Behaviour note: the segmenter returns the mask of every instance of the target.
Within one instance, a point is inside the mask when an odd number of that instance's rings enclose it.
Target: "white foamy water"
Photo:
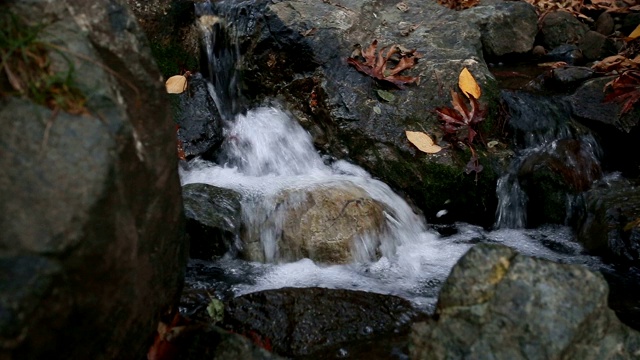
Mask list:
[[[233,292],[237,295],[273,288],[314,286],[362,290],[397,295],[410,299],[420,307],[429,310],[434,305],[441,285],[458,259],[474,244],[480,242],[503,243],[527,254],[562,262],[578,263],[596,267],[601,265],[595,258],[583,255],[580,246],[572,241],[571,232],[566,228],[560,227],[535,230],[503,230],[488,232],[481,228],[465,224],[457,224],[458,234],[444,238],[428,229],[422,217],[413,212],[409,205],[385,184],[373,178],[361,168],[345,161],[337,161],[327,165],[314,148],[310,135],[286,113],[274,108],[258,108],[238,117],[227,133],[220,164],[197,160],[191,162],[188,170],[181,170],[181,184],[204,183],[235,190],[243,195],[242,208],[244,225],[257,227],[268,264],[247,263],[236,259],[221,259],[216,265],[229,275],[245,279],[233,285]],[[275,211],[274,198],[285,189],[311,189],[321,186],[338,186],[357,186],[385,206],[387,231],[369,236],[378,237],[382,257],[374,261],[366,261],[367,256],[353,256],[360,261],[345,265],[331,265],[317,264],[308,259],[287,263],[279,261],[276,239],[281,223],[264,223],[264,213]]]

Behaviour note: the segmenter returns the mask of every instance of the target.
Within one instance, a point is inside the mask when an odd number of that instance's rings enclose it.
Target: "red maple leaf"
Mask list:
[[[445,133],[453,138],[457,141],[461,141],[469,145],[473,142],[477,132],[474,128],[477,124],[484,120],[485,114],[485,110],[481,108],[477,100],[472,96],[469,97],[470,106],[467,105],[463,97],[453,90],[451,92],[453,108],[443,107],[435,110],[439,117],[444,123],[442,127]]]
[[[370,46],[360,52],[360,56],[347,58],[347,62],[359,71],[376,79],[381,81],[390,83],[401,89],[408,84],[417,82],[420,77],[404,76],[398,74],[402,71],[413,67],[416,63],[418,59],[422,57],[415,49],[407,51],[403,51],[399,45],[393,45],[388,49],[385,47],[381,48],[376,55],[378,41],[374,39]],[[394,59],[399,57],[395,66],[388,68],[389,60]]]
[[[612,91],[605,96],[604,102],[614,102],[621,103],[623,106],[621,111],[621,115],[625,114],[633,109],[634,105],[640,101],[640,71],[636,70],[626,70],[613,80],[605,85],[605,91],[610,90]]]

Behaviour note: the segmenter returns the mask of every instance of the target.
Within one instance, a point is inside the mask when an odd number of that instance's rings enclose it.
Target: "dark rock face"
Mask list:
[[[259,102],[266,98],[276,98],[284,103],[310,132],[319,148],[339,158],[346,158],[362,166],[374,175],[412,198],[425,213],[429,221],[436,220],[435,214],[447,200],[452,213],[459,212],[464,221],[491,223],[496,202],[494,192],[496,177],[482,151],[485,170],[476,179],[475,174],[465,174],[464,170],[469,158],[463,151],[447,148],[437,154],[422,154],[406,140],[405,130],[427,131],[439,140],[443,133],[433,108],[450,104],[449,91],[457,87],[459,72],[466,66],[483,87],[482,103],[493,104],[497,97],[496,83],[483,60],[481,34],[477,25],[469,23],[467,18],[434,2],[413,0],[405,1],[408,11],[397,9],[396,3],[373,1],[344,1],[340,5],[308,0],[281,2],[257,1],[252,3],[220,4],[231,8],[220,10],[234,16],[234,29],[243,40],[239,47],[243,53],[246,64],[244,75],[246,96]],[[409,49],[415,48],[424,56],[414,68],[406,71],[406,75],[421,77],[420,84],[401,90],[379,83],[348,65],[346,60],[352,53],[356,45],[366,48],[377,38],[381,47],[399,44]],[[394,93],[394,99],[388,102],[376,95],[380,88]],[[482,126],[491,130],[498,122],[494,111]]]
[[[198,259],[210,259],[215,256],[221,256],[230,251],[236,250],[236,242],[240,233],[241,221],[241,195],[234,191],[205,184],[188,184],[183,187],[183,194],[185,213],[187,221],[186,229],[190,239],[190,257]]]
[[[34,1],[5,1],[0,12],[11,11],[32,24],[47,23],[38,40],[72,51],[64,56],[74,65],[73,81],[86,98],[87,115],[74,115],[61,111],[57,113],[24,99],[8,97],[1,100],[0,169],[0,290],[0,359],[81,358],[103,359],[143,357],[149,345],[146,341],[155,331],[160,315],[173,306],[181,289],[187,255],[182,233],[183,221],[175,144],[175,129],[169,114],[160,76],[135,22],[123,1],[112,1],[102,6],[82,1]],[[54,61],[56,70],[67,71],[69,64],[65,61]],[[59,53],[51,51],[50,57],[55,60]]]
[[[575,16],[568,12],[562,11],[558,11],[547,14],[542,20],[540,31],[543,45],[548,49],[552,49],[563,44],[575,43],[581,39],[586,34],[589,29],[588,26],[579,21]]]
[[[609,183],[602,182],[583,196],[583,206],[579,211],[576,226],[577,238],[588,250],[606,255],[614,255],[624,262],[640,260],[640,224],[633,223],[640,217],[640,191],[638,187],[624,180],[617,180]]]
[[[489,56],[502,56],[507,54],[520,53],[525,53],[531,50],[538,30],[537,22],[538,17],[533,6],[525,2],[502,2],[494,5],[473,7],[464,12],[462,16],[477,24],[480,28],[482,45],[485,53]]]
[[[178,132],[178,139],[181,141],[185,156],[190,157],[201,155],[207,155],[212,156],[212,154],[222,142],[223,138],[222,131],[223,123],[220,114],[212,97],[209,92],[207,81],[199,74],[192,75],[188,82],[188,89],[179,95],[179,103],[176,121],[179,127]]]
[[[640,349],[640,334],[620,323],[612,310],[607,307],[608,287],[602,276],[579,266],[558,264],[517,254],[511,249],[503,246],[482,244],[475,246],[454,267],[441,292],[435,319],[427,322],[417,323],[413,326],[411,359],[457,359],[480,358],[505,359],[591,359],[614,358],[629,359],[638,357]]]
[[[342,343],[371,338],[402,329],[416,315],[409,301],[394,296],[355,291],[314,288],[284,288],[245,295],[229,301],[225,307],[225,323],[234,326],[234,331],[241,333],[253,331],[265,338],[270,339],[274,352],[288,356],[303,356]]]

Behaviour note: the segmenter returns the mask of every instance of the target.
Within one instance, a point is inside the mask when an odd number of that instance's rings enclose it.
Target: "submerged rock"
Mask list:
[[[70,114],[63,109],[53,110],[37,103],[37,98],[4,96],[0,101],[0,169],[0,359],[39,359],[43,358],[92,359],[143,358],[150,344],[146,342],[156,331],[160,315],[171,310],[181,289],[187,256],[183,233],[183,216],[177,167],[175,128],[171,119],[160,75],[136,23],[123,0],[115,0],[101,5],[79,0],[61,1],[4,1],[0,6],[4,21],[11,14],[33,26],[43,24],[42,30],[22,28],[48,51],[46,61],[51,61],[50,69],[31,69],[57,72],[56,79],[65,78],[64,86],[77,90],[75,96],[66,97],[60,87],[47,88],[58,101],[83,109]],[[25,42],[15,55],[28,57],[29,43]]]
[[[348,263],[354,261],[367,261],[375,259],[379,256],[378,248],[380,245],[377,237],[385,231],[385,207],[370,197],[365,191],[354,185],[319,186],[313,189],[285,190],[275,199],[274,211],[255,217],[260,223],[247,223],[248,232],[244,237],[245,248],[243,254],[249,261],[293,261],[306,258],[323,263]],[[273,235],[273,230],[264,235],[264,229],[276,229]],[[268,227],[262,227],[263,222]]]
[[[365,339],[372,339],[394,332],[406,330],[409,323],[417,314],[409,301],[395,296],[356,291],[316,288],[283,288],[244,295],[229,301],[225,307],[225,323],[239,333],[254,333],[264,339],[269,339],[275,353],[286,356],[306,356],[340,344],[346,344]]]
[[[613,311],[607,307],[608,286],[602,276],[580,266],[559,264],[518,254],[513,250],[504,246],[483,244],[473,247],[456,265],[442,288],[434,320],[413,325],[411,359],[456,359],[479,358],[506,359],[596,359],[610,358],[631,359],[640,356],[640,334],[620,322]]]

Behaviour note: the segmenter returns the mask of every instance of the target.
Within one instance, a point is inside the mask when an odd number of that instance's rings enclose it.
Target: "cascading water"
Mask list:
[[[237,116],[239,107],[224,101],[235,101],[233,87],[237,86],[237,76],[234,81],[220,83],[219,79],[230,78],[223,73],[230,70],[234,75],[236,65],[215,60],[215,51],[210,51],[213,87],[224,87],[216,90],[220,107],[228,110],[226,136],[220,155],[216,163],[194,158],[180,173],[182,184],[204,183],[237,191],[242,195],[242,210],[244,226],[258,235],[265,263],[250,262],[228,257],[211,262],[195,261],[198,266],[216,268],[217,279],[207,278],[209,289],[215,281],[219,292],[234,296],[271,288],[319,286],[323,287],[353,289],[398,295],[411,300],[419,307],[427,311],[433,309],[440,286],[457,260],[474,244],[480,242],[502,243],[517,249],[523,253],[562,262],[586,264],[596,268],[601,265],[598,259],[584,255],[580,246],[573,242],[570,231],[563,227],[549,227],[532,230],[516,230],[506,229],[488,232],[479,227],[457,223],[458,234],[443,238],[428,228],[422,216],[415,213],[408,204],[385,184],[373,178],[361,168],[345,161],[324,158],[315,150],[310,136],[291,116],[281,109],[270,107],[255,108]],[[292,261],[284,257],[278,243],[278,237],[282,232],[282,202],[277,202],[283,192],[293,190],[297,193],[338,186],[359,189],[384,208],[384,229],[373,229],[355,240],[364,245],[352,247],[352,261],[341,265],[328,265],[314,262],[306,258]],[[295,197],[284,206],[298,206]],[[238,247],[247,247],[247,243],[241,242]],[[212,26],[224,26],[220,21]],[[274,217],[275,221],[264,221]]]

